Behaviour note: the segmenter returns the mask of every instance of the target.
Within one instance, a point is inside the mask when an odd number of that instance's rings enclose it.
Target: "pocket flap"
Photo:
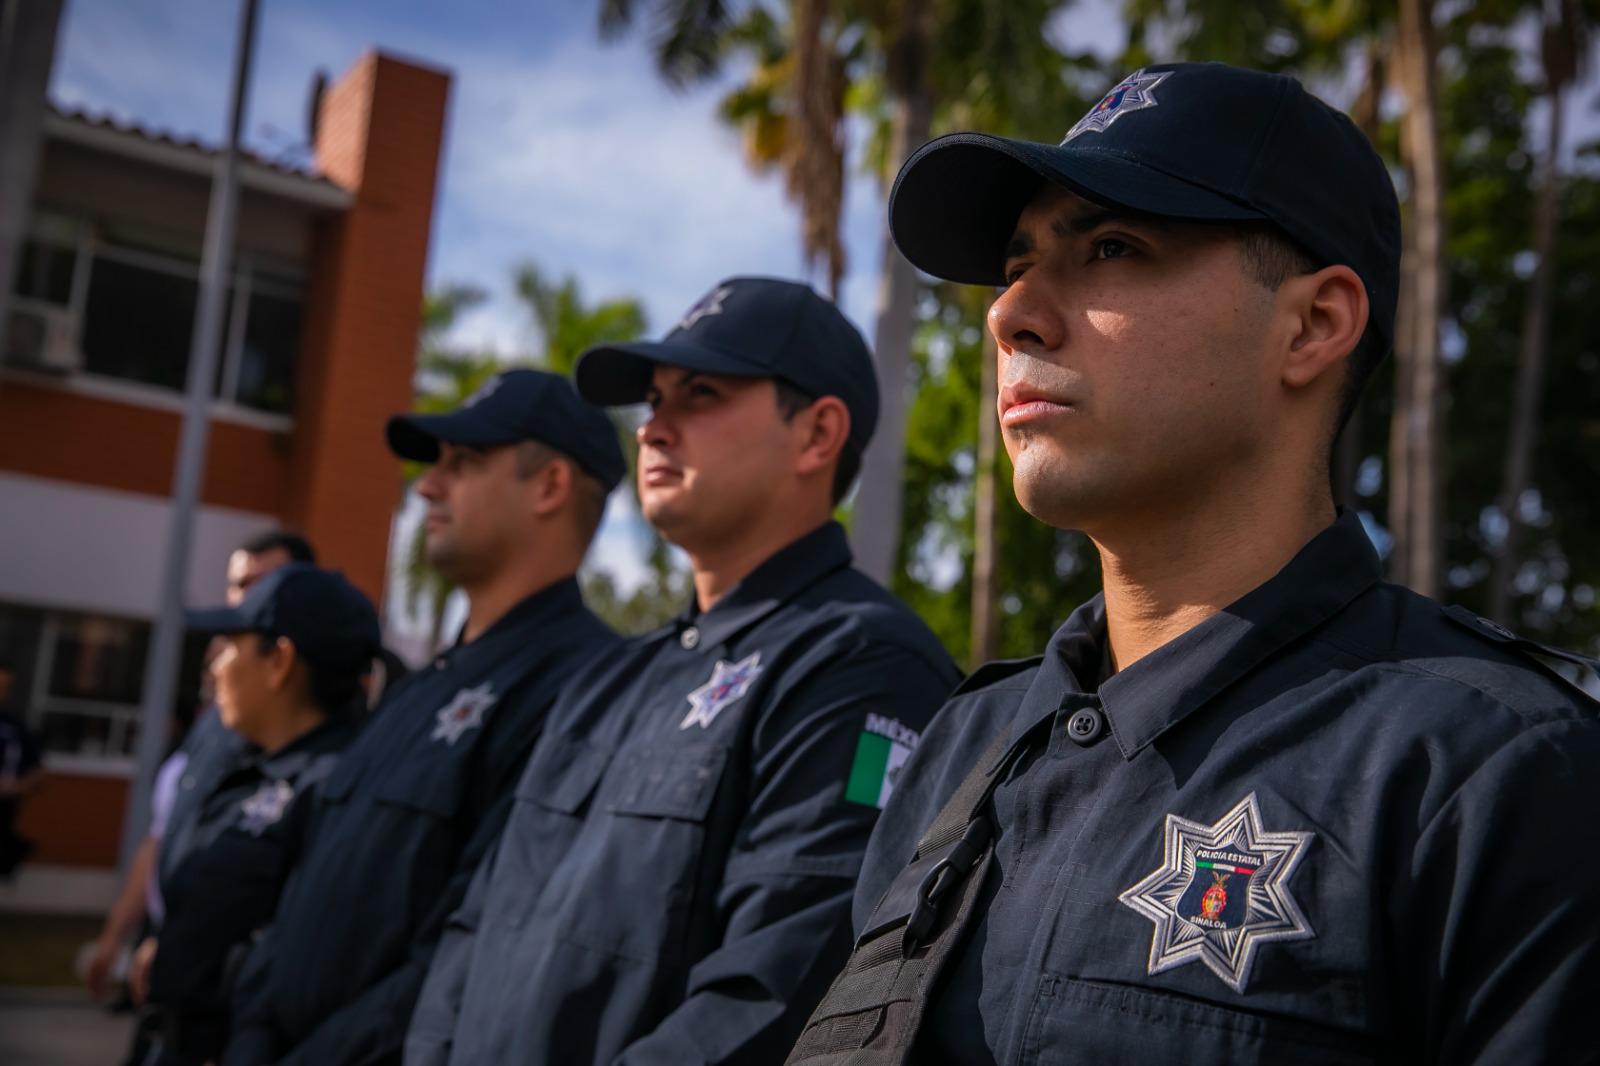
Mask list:
[[[572,737],[546,734],[536,746],[518,783],[516,793],[517,799],[533,802],[557,812],[574,815],[582,809],[592,795],[610,760],[610,752]]]
[[[728,757],[728,749],[722,745],[700,744],[669,744],[633,747],[617,756],[621,761],[616,777],[618,782],[609,806],[614,813],[625,815],[665,817],[701,822],[707,815]]]

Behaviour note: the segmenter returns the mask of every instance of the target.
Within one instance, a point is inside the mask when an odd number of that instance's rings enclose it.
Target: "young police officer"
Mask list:
[[[873,840],[857,895],[858,948],[792,1054],[791,1063],[1427,1063],[1591,1061],[1600,1050],[1591,1004],[1599,980],[1600,738],[1595,705],[1548,666],[1560,659],[1470,615],[1381,582],[1379,561],[1355,514],[1335,515],[1326,473],[1334,433],[1393,336],[1400,236],[1396,199],[1383,165],[1357,128],[1291,79],[1211,64],[1147,67],[1122,81],[1054,147],[961,133],[924,146],[900,174],[890,208],[896,242],[915,265],[943,278],[1007,286],[989,314],[999,353],[999,415],[1020,502],[1043,522],[1087,532],[1101,553],[1105,591],[1072,615],[1038,659],[981,670],[933,724]]]
[[[377,615],[369,600],[339,575],[301,563],[279,568],[258,582],[239,607],[191,613],[190,628],[224,636],[224,645],[211,664],[220,722],[250,743],[253,754],[203,797],[189,852],[162,886],[167,911],[158,939],[147,940],[135,978],[136,988],[157,1009],[159,1050],[151,1066],[199,1065],[214,1060],[224,1048],[231,958],[272,916],[290,861],[294,838],[286,819],[292,803],[325,778],[360,724],[364,709],[360,685],[380,647]]]
[[[649,402],[651,414],[639,429],[639,494],[646,519],[690,556],[696,599],[686,613],[573,681],[529,762],[510,823],[439,950],[407,1041],[407,1063],[535,1064],[771,1062],[783,1054],[848,949],[849,895],[872,824],[920,730],[959,676],[929,630],[899,602],[854,569],[843,530],[829,516],[851,482],[875,422],[878,404],[871,361],[861,337],[836,309],[802,284],[737,277],[717,285],[663,341],[594,350],[577,366],[579,388],[597,403]]]
[[[243,972],[236,1025],[224,1062],[253,1066],[266,1062],[315,1064],[370,1063],[398,1059],[405,1025],[445,917],[459,905],[472,871],[503,825],[516,778],[555,694],[571,672],[589,658],[612,652],[617,638],[584,607],[574,576],[625,464],[610,419],[581,400],[566,379],[536,370],[510,370],[493,378],[458,412],[434,416],[396,416],[387,427],[390,446],[402,457],[434,463],[416,487],[428,504],[426,523],[428,561],[468,593],[469,613],[458,644],[398,685],[316,795],[306,847],[287,886],[276,919]]]

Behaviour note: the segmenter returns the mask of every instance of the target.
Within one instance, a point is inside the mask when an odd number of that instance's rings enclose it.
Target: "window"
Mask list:
[[[92,265],[86,306],[83,315],[81,339],[85,371],[183,391],[198,293],[197,279],[175,271],[153,269],[97,254]]]
[[[15,668],[12,707],[35,732],[46,755],[127,766],[136,753],[142,685],[151,626],[141,620],[0,604],[0,655]],[[205,637],[191,637],[186,643],[178,690],[184,694],[175,710],[181,722],[191,718],[197,703]]]
[[[14,287],[23,323],[14,314],[8,362],[78,372],[181,392],[186,386],[187,367],[199,297],[199,263],[176,243],[47,215],[36,217],[33,236],[24,244]],[[301,331],[303,286],[243,253],[236,264],[227,299],[217,382],[217,399],[271,414],[292,413],[295,371]]]
[[[24,242],[18,262],[15,289],[16,295],[64,307],[70,303],[75,253],[73,247],[33,240]]]

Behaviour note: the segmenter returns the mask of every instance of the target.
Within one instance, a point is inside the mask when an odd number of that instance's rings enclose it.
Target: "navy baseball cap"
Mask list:
[[[595,404],[616,405],[643,402],[651,383],[654,366],[662,364],[719,375],[780,378],[812,397],[838,396],[851,415],[850,443],[864,450],[875,428],[880,408],[875,369],[865,339],[835,306],[802,283],[769,278],[735,277],[723,280],[692,306],[663,340],[614,344],[590,349],[579,359],[574,376],[579,393]]]
[[[1400,223],[1397,198],[1388,171],[1368,139],[1348,117],[1309,93],[1293,78],[1211,62],[1150,65],[1127,76],[1069,130],[1058,146],[974,133],[956,133],[930,141],[908,158],[892,189],[889,210],[891,234],[911,264],[939,278],[971,284],[1002,285],[1005,250],[1022,211],[1045,182],[1054,183],[1096,203],[1174,219],[1271,222],[1325,265],[1348,265],[1360,277],[1369,295],[1371,323],[1392,347],[1399,277]]]
[[[189,611],[187,616],[190,629],[204,633],[228,635],[255,632],[274,638],[287,637],[300,655],[310,661],[336,669],[361,670],[381,649],[378,617],[370,600],[341,574],[303,563],[292,563],[272,571],[253,584],[239,607]]]
[[[441,414],[407,414],[390,417],[385,431],[390,449],[401,458],[430,463],[438,461],[441,442],[480,447],[504,445],[529,440],[541,442],[565,454],[611,491],[623,478],[627,468],[614,425],[604,413],[583,400],[565,376],[533,369],[510,369],[489,378],[457,411]]]

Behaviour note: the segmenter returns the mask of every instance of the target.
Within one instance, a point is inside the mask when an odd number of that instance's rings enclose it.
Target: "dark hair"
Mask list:
[[[315,564],[316,560],[314,549],[304,537],[286,530],[276,530],[257,535],[245,541],[236,549],[250,555],[260,555],[276,550],[281,550],[287,553],[291,562]]]
[[[853,442],[847,441],[838,455],[832,487],[832,503],[836,506],[845,498],[860,471],[862,457],[859,450]],[[784,379],[774,378],[774,384],[776,389],[778,409],[785,422],[791,421],[798,413],[816,402],[817,397],[813,396]]]
[[[299,654],[299,661],[306,669],[307,693],[312,703],[325,715],[331,717],[346,713],[354,706],[361,691],[361,680],[370,669],[370,663],[365,666],[336,668]],[[258,650],[264,655],[275,649],[277,638],[265,633],[257,633]]]
[[[1327,265],[1272,223],[1263,222],[1235,224],[1234,228],[1246,267],[1255,281],[1274,292],[1290,277],[1314,273]],[[1370,319],[1363,334],[1346,360],[1345,375],[1342,381],[1330,443],[1337,439],[1350,419],[1367,383],[1387,352],[1382,336]]]

